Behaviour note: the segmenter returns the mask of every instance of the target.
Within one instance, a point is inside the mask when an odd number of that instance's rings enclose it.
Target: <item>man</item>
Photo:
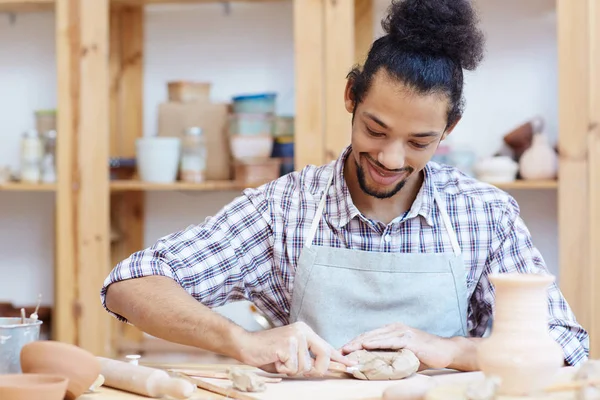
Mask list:
[[[166,237],[116,265],[102,289],[103,304],[111,313],[158,337],[227,355],[248,364],[279,373],[321,375],[332,360],[353,365],[344,355],[359,349],[410,349],[418,356],[423,368],[452,368],[466,371],[477,370],[476,345],[490,323],[494,301],[493,288],[487,276],[493,272],[548,273],[543,261],[519,215],[518,205],[507,193],[430,161],[440,142],[452,132],[462,114],[463,69],[474,69],[482,58],[483,38],[475,23],[475,15],[468,0],[409,0],[393,3],[384,25],[387,34],[375,41],[363,68],[351,71],[344,97],[346,108],[353,115],[351,144],[336,161],[324,166],[309,166],[259,188],[249,189],[209,220]],[[563,348],[566,364],[576,365],[588,358],[589,338],[573,315],[556,284],[549,289],[550,334]],[[269,330],[249,333],[209,308],[240,299],[250,299],[279,326]]]

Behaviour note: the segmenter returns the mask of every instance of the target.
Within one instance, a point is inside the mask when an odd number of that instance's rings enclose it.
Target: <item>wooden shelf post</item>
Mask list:
[[[135,158],[135,140],[143,135],[143,56],[144,34],[144,6],[116,6],[111,9],[110,22],[110,157]],[[120,261],[142,248],[144,243],[144,229],[145,195],[143,191],[125,191],[111,194],[111,210],[112,220],[119,237],[111,246],[111,268]],[[131,345],[141,344],[143,333],[133,326],[113,320],[111,328],[112,335],[111,346],[112,353],[117,353],[126,340]]]
[[[56,329],[54,337],[58,340],[75,344],[97,355],[106,355],[109,349],[109,317],[99,302],[99,290],[108,271],[109,261],[109,222],[108,141],[109,137],[108,88],[108,22],[109,0],[86,2],[79,0],[56,0],[58,89],[58,130],[61,136],[57,142],[58,163],[57,212],[56,308]]]

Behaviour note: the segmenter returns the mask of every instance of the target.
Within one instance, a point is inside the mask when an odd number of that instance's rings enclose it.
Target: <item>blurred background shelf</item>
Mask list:
[[[538,189],[558,189],[558,180],[517,180],[513,182],[503,183],[494,184],[494,186],[504,190],[517,189],[525,190]]]
[[[0,184],[0,191],[11,191],[34,192],[51,192],[56,191],[56,184],[45,184],[41,183],[37,184],[22,183],[14,182],[9,182],[4,184]]]
[[[54,9],[55,0],[0,0],[0,12],[31,12],[46,11]]]
[[[230,180],[221,180],[209,181],[198,183],[179,182],[163,184],[157,183],[150,183],[137,180],[114,180],[110,182],[110,187],[112,192],[134,191],[217,191],[238,190],[242,190],[249,187],[257,187],[261,184],[245,184]]]

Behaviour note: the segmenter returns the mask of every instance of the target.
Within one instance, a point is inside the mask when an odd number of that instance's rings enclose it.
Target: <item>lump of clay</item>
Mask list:
[[[500,377],[485,377],[484,379],[473,382],[468,385],[466,391],[465,395],[468,400],[494,400],[496,397],[496,393],[501,382]]]
[[[235,389],[245,392],[261,392],[266,390],[265,380],[256,374],[252,372],[237,368],[230,368],[228,376],[232,382]]]
[[[417,371],[420,365],[419,361],[415,354],[411,351],[406,349],[402,349],[398,351],[375,351],[359,350],[351,353],[346,357],[359,363],[357,368],[353,370],[353,376],[358,379],[365,380],[396,380],[405,378],[411,375]]]

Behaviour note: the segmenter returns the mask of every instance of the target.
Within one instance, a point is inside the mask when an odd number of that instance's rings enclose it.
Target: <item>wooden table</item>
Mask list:
[[[287,378],[278,383],[268,383],[266,391],[258,393],[243,393],[246,395],[257,400],[294,400],[298,399],[357,400],[380,400],[384,391],[391,386],[408,385],[419,379],[435,379],[439,384],[438,388],[445,387],[450,387],[448,395],[452,398],[458,398],[451,395],[453,388],[484,377],[481,372],[464,373],[451,370],[434,370],[432,371],[425,371],[403,380],[395,381],[362,381],[351,377],[347,378],[310,379],[302,378]],[[148,399],[146,397],[121,391],[106,387],[101,387],[97,392],[84,394],[78,400],[131,400]],[[159,366],[165,369],[170,368],[220,371],[226,371],[230,366],[224,365],[173,364],[169,365],[163,364]],[[198,388],[196,393],[189,400],[227,399],[227,397]],[[227,380],[203,378],[204,381],[224,387],[231,387],[231,382]],[[573,370],[568,367],[561,370],[561,376],[570,376]]]

